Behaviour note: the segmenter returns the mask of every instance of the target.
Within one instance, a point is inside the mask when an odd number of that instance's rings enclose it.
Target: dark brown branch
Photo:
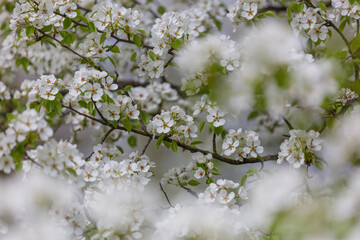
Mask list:
[[[216,135],[214,131],[213,136],[212,142],[213,146],[213,151],[216,155],[217,154],[216,143]]]
[[[205,150],[190,146],[186,144],[176,140],[171,139],[169,136],[166,136],[162,139],[169,142],[175,141],[177,145],[178,146],[192,153],[199,152],[205,155],[210,154],[211,154],[213,158],[226,163],[233,165],[240,165],[254,163],[260,163],[263,161],[274,161],[278,159],[278,155],[277,154],[264,156],[260,158],[245,158],[241,161],[225,157],[215,153]],[[70,106],[66,106],[64,105],[62,106],[73,111],[78,114],[88,118],[103,125],[108,126],[107,122],[102,121],[102,120],[88,115],[80,112]],[[157,135],[154,135],[146,131],[142,130],[135,129],[131,129],[131,132],[147,137],[154,139],[157,139],[161,136]],[[118,126],[115,128],[124,131],[128,131],[122,126]]]

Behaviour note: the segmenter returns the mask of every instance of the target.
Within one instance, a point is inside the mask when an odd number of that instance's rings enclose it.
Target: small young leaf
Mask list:
[[[136,46],[141,47],[142,41],[141,37],[139,35],[135,34],[133,37],[133,42],[134,42]]]
[[[112,47],[110,51],[114,53],[120,53],[120,51],[118,47],[119,46],[116,46]]]
[[[204,121],[200,124],[199,129],[200,134],[201,133],[205,125],[205,121]]]
[[[150,51],[148,51],[148,53],[150,57],[153,61],[156,61],[157,56],[156,55],[154,52]]]
[[[106,32],[103,32],[101,35],[100,40],[100,44],[103,45],[106,39]]]
[[[131,90],[132,88],[132,86],[130,85],[128,85],[124,87],[123,90],[124,91],[126,92]]]
[[[128,141],[129,146],[133,148],[136,147],[137,143],[137,138],[134,136],[130,136],[127,141]]]
[[[171,142],[171,147],[173,151],[173,152],[177,152],[177,143],[174,141]]]
[[[72,20],[68,17],[67,16],[64,20],[63,24],[63,28],[66,29],[67,29],[71,26],[72,22]]]
[[[137,55],[137,52],[135,52],[131,55],[130,60],[132,63],[135,59]]]
[[[158,149],[161,144],[165,136],[165,134],[161,134],[158,139],[155,145]]]
[[[89,22],[88,25],[88,30],[91,32],[95,32],[96,30],[96,28],[93,22]]]
[[[175,39],[177,40],[173,41],[171,47],[176,50],[178,50],[180,48],[181,44],[181,40],[179,39]]]
[[[31,26],[27,26],[26,29],[26,35],[29,39],[30,37],[34,32],[35,30],[35,27]]]
[[[129,119],[127,118],[126,117],[123,121],[123,125],[126,130],[130,133],[131,129],[132,129],[132,125]]]
[[[188,185],[192,186],[196,186],[200,184],[198,181],[194,180],[190,180],[188,183]]]
[[[160,5],[157,10],[157,12],[161,15],[163,15],[166,11],[165,7],[161,5]]]

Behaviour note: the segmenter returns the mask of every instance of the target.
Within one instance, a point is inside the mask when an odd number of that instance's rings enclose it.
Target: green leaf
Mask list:
[[[100,44],[103,45],[106,39],[106,32],[103,32],[101,35],[100,40]]]
[[[63,24],[63,28],[66,29],[67,29],[71,26],[72,22],[72,20],[68,17],[67,16],[64,20]]]
[[[56,99],[54,102],[54,108],[55,112],[57,115],[61,115],[62,109],[62,105],[59,99]]]
[[[45,107],[47,111],[47,113],[51,113],[53,111],[54,107],[54,102],[49,100],[48,99],[45,103]]]
[[[124,91],[126,92],[131,90],[132,88],[132,86],[130,85],[128,85],[124,87],[123,90]]]
[[[191,145],[195,145],[202,144],[202,141],[194,141],[189,144]]]
[[[212,19],[214,22],[219,32],[220,31],[222,30],[222,22],[217,19],[216,17],[212,17]]]
[[[161,15],[163,15],[166,11],[165,7],[161,5],[160,5],[157,10],[157,12]]]
[[[287,13],[288,18],[291,19],[292,18],[292,14],[291,9],[289,6],[286,11]]]
[[[95,32],[96,30],[96,28],[93,22],[89,22],[88,25],[88,30],[91,32]]]
[[[264,13],[266,15],[272,17],[277,17],[277,16],[274,12],[270,11],[268,11]]]
[[[223,129],[223,126],[218,126],[220,127],[215,127],[214,130],[215,134],[218,136],[222,133]]]
[[[118,125],[118,121],[113,121],[113,123],[112,124],[115,129],[116,129]]]
[[[203,121],[199,126],[199,132],[201,133],[205,125],[205,121]]]
[[[94,109],[94,103],[91,101],[90,100],[87,104],[87,107],[86,107],[89,111],[90,114],[93,115]]]
[[[137,138],[134,136],[130,136],[127,141],[128,141],[129,146],[133,148],[136,147],[137,143]]]
[[[52,29],[52,25],[47,25],[49,26],[45,26],[40,30],[43,32],[50,32]]]
[[[165,136],[165,134],[161,134],[158,139],[155,145],[158,149],[161,144]]]
[[[256,174],[257,172],[258,174],[258,169],[256,168],[249,168],[251,169],[247,170],[246,174],[249,176],[252,176]]]
[[[177,143],[174,141],[171,142],[171,147],[173,151],[173,152],[177,152]]]
[[[87,108],[87,102],[83,101],[85,100],[81,100],[79,101],[78,102],[78,103],[81,107],[86,108]]]
[[[133,36],[133,42],[134,42],[136,46],[141,47],[142,43],[142,40],[140,36],[136,34]]]
[[[246,181],[247,179],[247,175],[245,174],[241,177],[240,182],[240,186],[245,186]]]
[[[167,149],[169,149],[171,147],[171,143],[167,141],[162,141],[162,142]]]
[[[171,47],[176,50],[178,50],[180,48],[181,44],[181,40],[179,39],[175,39],[177,40],[173,41]]]
[[[149,115],[147,113],[143,112],[141,112],[140,115],[141,120],[145,123],[143,124],[148,124],[149,120]]]
[[[67,171],[71,174],[76,177],[77,176],[76,171],[72,168],[67,168]]]
[[[52,46],[56,48],[56,44],[52,42],[53,41],[49,38],[45,36],[41,38],[41,45],[45,44],[43,43],[48,43],[52,45]]]
[[[112,47],[110,51],[114,53],[120,53],[120,51],[118,47],[119,46],[116,46]]]
[[[116,146],[121,153],[124,153],[124,151],[120,146]]]
[[[35,27],[31,26],[27,26],[26,29],[26,35],[29,39],[30,37],[34,32],[35,30]]]
[[[125,129],[130,133],[131,129],[132,129],[132,125],[129,119],[127,118],[125,118],[122,122]]]
[[[319,8],[325,12],[327,12],[327,10],[326,6],[323,2],[319,2],[321,3],[318,3]]]
[[[150,51],[148,51],[149,57],[154,61],[156,61],[157,56],[156,55],[154,52]]]
[[[116,70],[116,64],[114,60],[109,56],[108,57],[108,58]]]
[[[210,184],[215,182],[211,179],[209,177],[206,181],[206,184]]]
[[[137,53],[138,52],[135,52],[131,55],[130,60],[132,62],[136,59]]]
[[[346,20],[342,21],[339,27],[339,29],[342,33],[347,23],[348,19],[344,19]]]
[[[352,6],[355,2],[355,0],[349,0],[349,2]]]
[[[323,170],[324,166],[322,162],[317,160],[316,161],[315,159],[314,164],[319,170]]]
[[[68,46],[70,46],[71,45],[73,41],[72,42],[73,39],[72,34],[67,34],[63,39],[63,43]]]
[[[360,34],[358,35],[354,38],[350,44],[350,48],[352,52],[355,55],[353,56],[359,57],[360,55]]]
[[[14,161],[16,171],[20,171],[22,168],[22,158],[24,154],[24,143],[19,143],[11,152],[10,154]]]
[[[192,186],[196,186],[200,184],[198,181],[194,180],[190,180],[188,183],[188,185]]]

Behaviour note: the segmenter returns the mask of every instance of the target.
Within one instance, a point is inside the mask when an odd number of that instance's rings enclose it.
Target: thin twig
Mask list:
[[[196,198],[198,198],[198,195],[195,193],[197,192],[195,192],[189,188],[186,187],[181,185],[180,187],[184,189],[190,194]]]
[[[160,188],[164,195],[169,205],[169,206],[173,208],[173,206],[170,201],[167,194],[163,188],[162,184],[160,182],[159,184]]]
[[[142,151],[141,155],[144,155],[146,151],[146,150],[151,142],[153,140],[150,138],[149,137],[148,141],[144,147]]]

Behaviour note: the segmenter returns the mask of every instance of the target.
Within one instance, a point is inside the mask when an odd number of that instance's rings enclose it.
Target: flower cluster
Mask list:
[[[53,135],[53,130],[49,126],[47,122],[43,118],[43,114],[38,114],[36,110],[32,109],[28,109],[23,112],[17,115],[17,116],[9,114],[14,117],[9,123],[8,127],[4,133],[0,133],[0,169],[6,173],[10,173],[12,169],[15,169],[15,164],[13,159],[10,155],[12,150],[16,147],[18,143],[22,143],[28,138],[32,140],[36,138],[37,134],[41,140],[46,141]]]
[[[206,117],[207,122],[211,123],[214,127],[219,127],[224,125],[226,121],[225,118],[226,113],[222,108],[218,107],[215,103],[210,100],[209,100],[207,95],[203,95],[200,100],[196,102],[193,108],[193,115],[196,116],[203,112],[206,112],[207,116]]]
[[[148,132],[155,134],[162,134],[171,135],[175,139],[177,139],[181,141],[185,141],[189,139],[197,138],[197,133],[198,127],[194,124],[193,117],[187,115],[183,109],[178,106],[174,106],[168,111],[162,111],[161,114],[156,115],[149,123],[147,127]]]
[[[241,161],[245,158],[257,158],[259,154],[263,152],[263,148],[260,144],[259,136],[256,132],[250,131],[243,131],[241,128],[237,130],[230,129],[228,133],[225,137],[223,144],[222,143],[223,154],[227,156],[235,155],[235,159]]]
[[[118,190],[114,192],[105,193],[94,190],[88,191],[85,197],[85,200],[88,213],[94,224],[85,236],[90,239],[96,240],[109,239],[120,239],[119,237],[126,239],[143,239],[145,235],[149,233],[145,231],[147,223],[149,225],[149,220],[146,211],[150,210],[149,205],[153,203],[148,200],[148,196],[144,193],[131,189],[127,190]]]
[[[284,163],[284,160],[288,161],[294,168],[298,168],[305,164],[307,165],[313,163],[313,161],[317,159],[317,156],[313,153],[321,150],[321,141],[319,137],[319,133],[312,130],[308,132],[301,130],[289,130],[290,137],[283,142],[280,146],[280,151],[278,155],[278,161],[277,159],[278,164]]]
[[[212,154],[209,154],[205,155],[201,153],[194,153],[192,157],[196,162],[196,166],[198,167],[195,172],[194,176],[196,179],[200,179],[206,176],[208,179],[212,178],[214,174],[211,172],[213,171],[217,172],[217,170],[214,165],[214,163],[210,161],[212,158]]]
[[[11,90],[2,82],[0,82],[0,100],[9,100],[11,98],[9,90]]]
[[[53,101],[51,100],[55,100],[56,96],[59,92],[59,88],[62,88],[64,84],[64,80],[58,79],[53,75],[42,75],[32,86],[32,88],[28,95],[29,100],[30,102],[37,101],[43,99]]]
[[[235,189],[239,187],[239,184],[234,182],[230,180],[222,179],[218,179],[215,183],[211,183],[208,188],[203,192],[205,193],[200,193],[198,197],[200,202],[208,203],[212,203],[216,202],[222,204],[228,205],[232,205],[236,202],[235,198],[237,194],[234,193]],[[238,195],[244,190],[239,191]]]
[[[323,23],[325,18],[330,20],[334,18],[334,14],[328,14],[328,15],[318,8],[307,7],[304,5],[298,5],[303,7],[303,9],[299,11],[299,12],[296,16],[292,18],[291,23],[293,30],[295,35],[298,36],[301,31],[303,31],[310,37],[313,42],[323,41],[326,40],[328,33],[328,29]]]
[[[182,79],[182,85],[181,90],[185,91],[188,96],[199,93],[202,89],[208,85],[208,80],[212,75],[211,69],[214,64],[219,65],[223,72],[232,72],[237,69],[240,69],[242,57],[242,47],[234,41],[230,40],[229,36],[222,35],[219,37],[210,36],[200,40],[195,40],[188,44],[188,45],[180,54],[177,60],[177,64],[185,73]]]
[[[95,7],[90,19],[94,22],[96,28],[101,31],[114,32],[120,37],[127,37],[132,34],[136,33],[136,28],[140,23],[142,17],[142,13],[136,10],[130,9],[125,8],[109,1],[105,1]]]
[[[51,73],[55,74],[64,73],[71,69],[75,65],[76,61],[76,57],[66,50],[61,49],[55,52],[45,44],[43,45],[39,42],[34,42],[26,36],[26,31],[21,31],[18,35],[13,32],[3,39],[2,43],[2,47],[0,49],[0,55],[3,56],[0,60],[0,65],[2,69],[8,69],[15,70],[17,67],[16,59],[27,59],[31,64],[26,64],[26,69],[28,72],[33,74],[36,73],[40,75],[46,73]],[[20,39],[16,38],[21,35]]]
[[[76,175],[80,173],[86,161],[83,159],[83,155],[77,148],[77,146],[65,141],[58,142],[52,138],[51,140],[33,150],[29,150],[27,154],[28,154],[29,158],[42,166],[42,171],[46,174],[52,177],[62,178],[67,179],[72,179],[76,180],[76,182],[80,183],[82,182],[75,179]],[[27,162],[29,163],[35,165],[31,162]],[[29,172],[30,168],[27,169]]]
[[[336,102],[338,102],[342,104],[344,106],[350,104],[358,99],[359,95],[351,90],[352,89],[346,88],[342,88],[339,93],[338,98],[337,96]]]
[[[69,82],[69,83],[66,87],[69,91],[69,95],[71,99],[75,100],[81,95],[87,100],[92,100],[96,102],[102,98],[104,91],[100,81],[109,75],[103,71],[99,71],[95,69],[90,69],[82,68],[76,72],[73,80]],[[117,89],[117,85],[115,88],[112,84],[111,80],[103,80],[102,83],[110,89]]]
[[[20,26],[29,25],[33,26],[39,30],[45,26],[53,25],[57,27],[62,28],[63,17],[54,13],[58,10],[60,14],[66,16],[70,18],[74,18],[78,15],[75,10],[77,9],[77,5],[71,0],[58,0],[54,1],[50,0],[39,0],[36,5],[34,1],[21,1],[15,5],[15,9],[13,11],[10,27],[13,30]]]
[[[194,12],[185,11],[183,12],[169,12],[162,15],[161,18],[156,19],[156,21],[151,30],[151,37],[150,42],[154,48],[151,53],[156,56],[154,57],[147,52],[141,56],[138,72],[139,76],[143,77],[147,75],[151,78],[159,78],[163,73],[166,66],[165,62],[170,58],[168,52],[173,49],[173,44],[180,45],[182,41],[190,41],[199,36],[199,34],[205,31],[206,29],[202,24],[207,15],[205,11],[197,8]],[[179,46],[174,47],[178,48]]]
[[[356,20],[360,19],[360,7],[358,3],[356,1],[352,3],[349,2],[351,1],[345,0],[332,0],[331,3],[331,4],[334,8],[334,13],[337,17],[340,16],[348,17],[352,19]]]
[[[129,97],[125,95],[118,95],[114,100],[108,103],[106,103],[102,104],[100,110],[103,114],[106,119],[116,121],[128,117],[131,119],[138,119],[140,113],[138,109],[137,111],[137,105],[133,105],[132,103],[132,99]],[[101,104],[96,104],[99,105]]]
[[[85,163],[84,167],[81,173],[86,183],[101,182],[103,188],[118,186],[120,188],[132,188],[139,189],[140,191],[144,190],[144,186],[148,184],[153,173],[150,170],[156,165],[145,155],[139,155],[138,152],[132,152],[128,158],[124,158],[116,147],[106,148],[100,144],[94,147],[94,152],[89,161]]]
[[[149,113],[153,113],[158,111],[160,104],[164,101],[174,101],[178,99],[178,95],[177,91],[172,88],[169,83],[163,83],[155,82],[152,84],[150,84],[145,87],[135,87],[130,90],[130,94],[136,103],[138,103],[141,110]]]
[[[259,8],[263,7],[266,3],[266,1],[262,0],[253,1],[245,0],[237,0],[229,7],[227,16],[234,24],[238,24],[244,21],[253,19],[256,15],[257,13]]]
[[[187,184],[191,178],[192,177],[195,166],[194,166],[193,162],[189,162],[186,166],[182,167],[178,167],[170,169],[167,173],[166,172],[161,180],[161,184],[169,184],[179,186],[179,185],[182,186]]]

